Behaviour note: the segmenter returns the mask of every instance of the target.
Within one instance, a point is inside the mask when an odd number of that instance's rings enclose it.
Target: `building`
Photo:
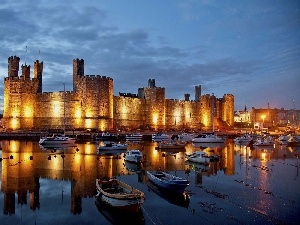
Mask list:
[[[119,96],[114,96],[113,78],[97,75],[84,75],[84,59],[73,59],[73,91],[46,92],[42,92],[43,62],[35,61],[34,63],[33,78],[30,77],[30,66],[25,64],[21,66],[22,74],[18,75],[20,58],[16,56],[12,56],[8,58],[8,76],[4,78],[4,97],[3,126],[9,130],[22,129],[46,130],[53,129],[60,129],[65,125],[68,130],[81,129],[96,129],[102,131],[116,129],[125,129],[150,128],[156,130],[166,130],[173,129],[177,130],[188,129],[211,129],[213,123],[215,127],[222,126],[232,126],[234,122],[234,96],[231,94],[226,94],[221,98],[209,94],[201,95],[201,86],[195,86],[195,100],[189,100],[190,94],[184,94],[184,100],[170,99],[165,99],[165,88],[155,86],[155,79],[149,79],[147,87],[138,88],[138,94],[124,93],[119,93]]]

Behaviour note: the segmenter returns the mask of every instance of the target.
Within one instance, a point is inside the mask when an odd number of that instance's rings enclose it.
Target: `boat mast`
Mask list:
[[[212,93],[212,102],[211,100],[212,108],[212,132],[214,132],[214,114],[215,110],[214,101],[214,93]]]
[[[63,99],[63,106],[64,110],[63,114],[64,112],[63,119],[63,130],[65,136],[65,128],[66,124],[65,113],[65,97],[66,99],[65,92],[65,83],[63,83],[64,88]]]

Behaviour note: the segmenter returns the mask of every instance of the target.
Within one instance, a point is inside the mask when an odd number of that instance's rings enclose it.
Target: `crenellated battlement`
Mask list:
[[[138,88],[138,94],[126,93],[120,92],[118,96],[114,96],[113,79],[109,77],[101,75],[84,75],[84,59],[73,59],[73,91],[42,92],[42,82],[43,62],[35,61],[34,68],[33,77],[30,79],[30,65],[21,65],[22,75],[18,76],[20,58],[16,56],[12,56],[8,58],[8,76],[4,78],[4,105],[3,122],[4,126],[10,129],[40,129],[59,128],[63,126],[64,114],[66,117],[67,129],[82,129],[95,128],[103,131],[120,127],[124,127],[132,129],[142,126],[150,127],[154,129],[198,129],[202,126],[210,127],[212,119],[212,101],[214,98],[216,112],[215,116],[229,124],[233,123],[234,111],[234,96],[231,94],[225,94],[222,99],[210,94],[201,95],[201,85],[195,87],[195,100],[189,100],[190,94],[184,94],[184,99],[165,99],[165,88],[156,86],[155,79],[149,79],[146,87]]]
[[[104,80],[113,81],[113,79],[109,77],[100,75],[83,75],[85,76],[81,76],[79,79],[82,81],[88,80],[92,80],[94,82],[96,80],[102,81]]]

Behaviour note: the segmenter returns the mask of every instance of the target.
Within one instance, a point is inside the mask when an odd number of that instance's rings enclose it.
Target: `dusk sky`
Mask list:
[[[137,93],[139,88],[148,86],[148,79],[155,79],[157,87],[166,87],[166,99],[184,99],[184,93],[190,93],[190,100],[194,100],[195,85],[202,85],[202,94],[213,94],[220,98],[225,94],[233,94],[235,98],[235,110],[243,110],[246,104],[249,111],[251,107],[260,108],[271,108],[300,109],[300,0],[281,0],[221,1],[205,0],[102,0],[77,1],[73,0],[31,1],[18,1],[2,0],[0,7],[0,73],[2,80],[0,84],[0,112],[3,107],[3,80],[7,75],[8,57],[15,55],[21,57],[20,66],[24,64],[31,65],[31,78],[33,74],[33,62],[38,59],[44,62],[43,81],[43,92],[63,90],[63,83],[66,82],[66,90],[72,90],[72,76],[73,58],[85,59],[85,75],[102,75],[114,79],[114,95],[120,92]]]

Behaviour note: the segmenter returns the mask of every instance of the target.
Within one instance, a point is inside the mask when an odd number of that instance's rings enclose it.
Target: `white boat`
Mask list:
[[[157,133],[152,135],[152,140],[157,142],[164,141],[169,141],[171,140],[171,136],[165,133]]]
[[[39,144],[45,146],[50,147],[54,147],[66,145],[75,145],[76,138],[72,138],[67,136],[65,136],[65,126],[66,128],[65,119],[65,83],[63,83],[64,87],[64,102],[63,107],[64,105],[64,112],[63,129],[63,135],[55,135],[51,136],[43,137],[39,140]]]
[[[172,191],[179,192],[183,192],[188,185],[189,185],[189,181],[180,177],[172,175],[172,174],[162,171],[147,171],[147,175],[149,180],[155,184],[163,188],[168,189]]]
[[[126,151],[124,156],[126,161],[136,163],[140,163],[142,161],[143,157],[143,155],[141,151],[137,149],[132,149],[134,150],[128,150]]]
[[[238,144],[246,144],[251,143],[249,142],[253,140],[253,137],[249,135],[244,135],[239,137],[238,137],[234,139],[235,143]]]
[[[143,137],[144,136],[140,133],[134,133],[126,135],[125,139],[127,143],[128,142],[141,142]]]
[[[199,135],[192,139],[192,142],[195,143],[224,143],[225,141],[226,140],[214,134],[214,132],[210,133],[203,133]]]
[[[266,136],[268,137],[261,137],[256,140],[253,145],[254,146],[274,146],[275,142],[271,136]]]
[[[96,179],[96,188],[98,193],[97,197],[101,199],[104,202],[116,208],[121,208],[128,211],[137,212],[141,209],[141,205],[143,204],[145,197],[144,193],[119,180],[115,179],[106,180]]]
[[[41,138],[39,141],[39,145],[41,145],[45,147],[63,147],[64,145],[73,146],[71,145],[75,146],[75,142],[76,140],[77,139],[62,135],[52,135],[54,136],[49,136]]]
[[[216,155],[209,156],[208,153],[207,153],[203,151],[197,151],[189,155],[186,155],[187,160],[192,162],[201,163],[207,164],[212,161],[216,161],[220,158]]]
[[[125,143],[118,143],[113,142],[109,143],[105,143],[104,145],[101,145],[97,147],[97,151],[98,151],[101,152],[99,151],[115,150],[127,150],[128,145]]]

